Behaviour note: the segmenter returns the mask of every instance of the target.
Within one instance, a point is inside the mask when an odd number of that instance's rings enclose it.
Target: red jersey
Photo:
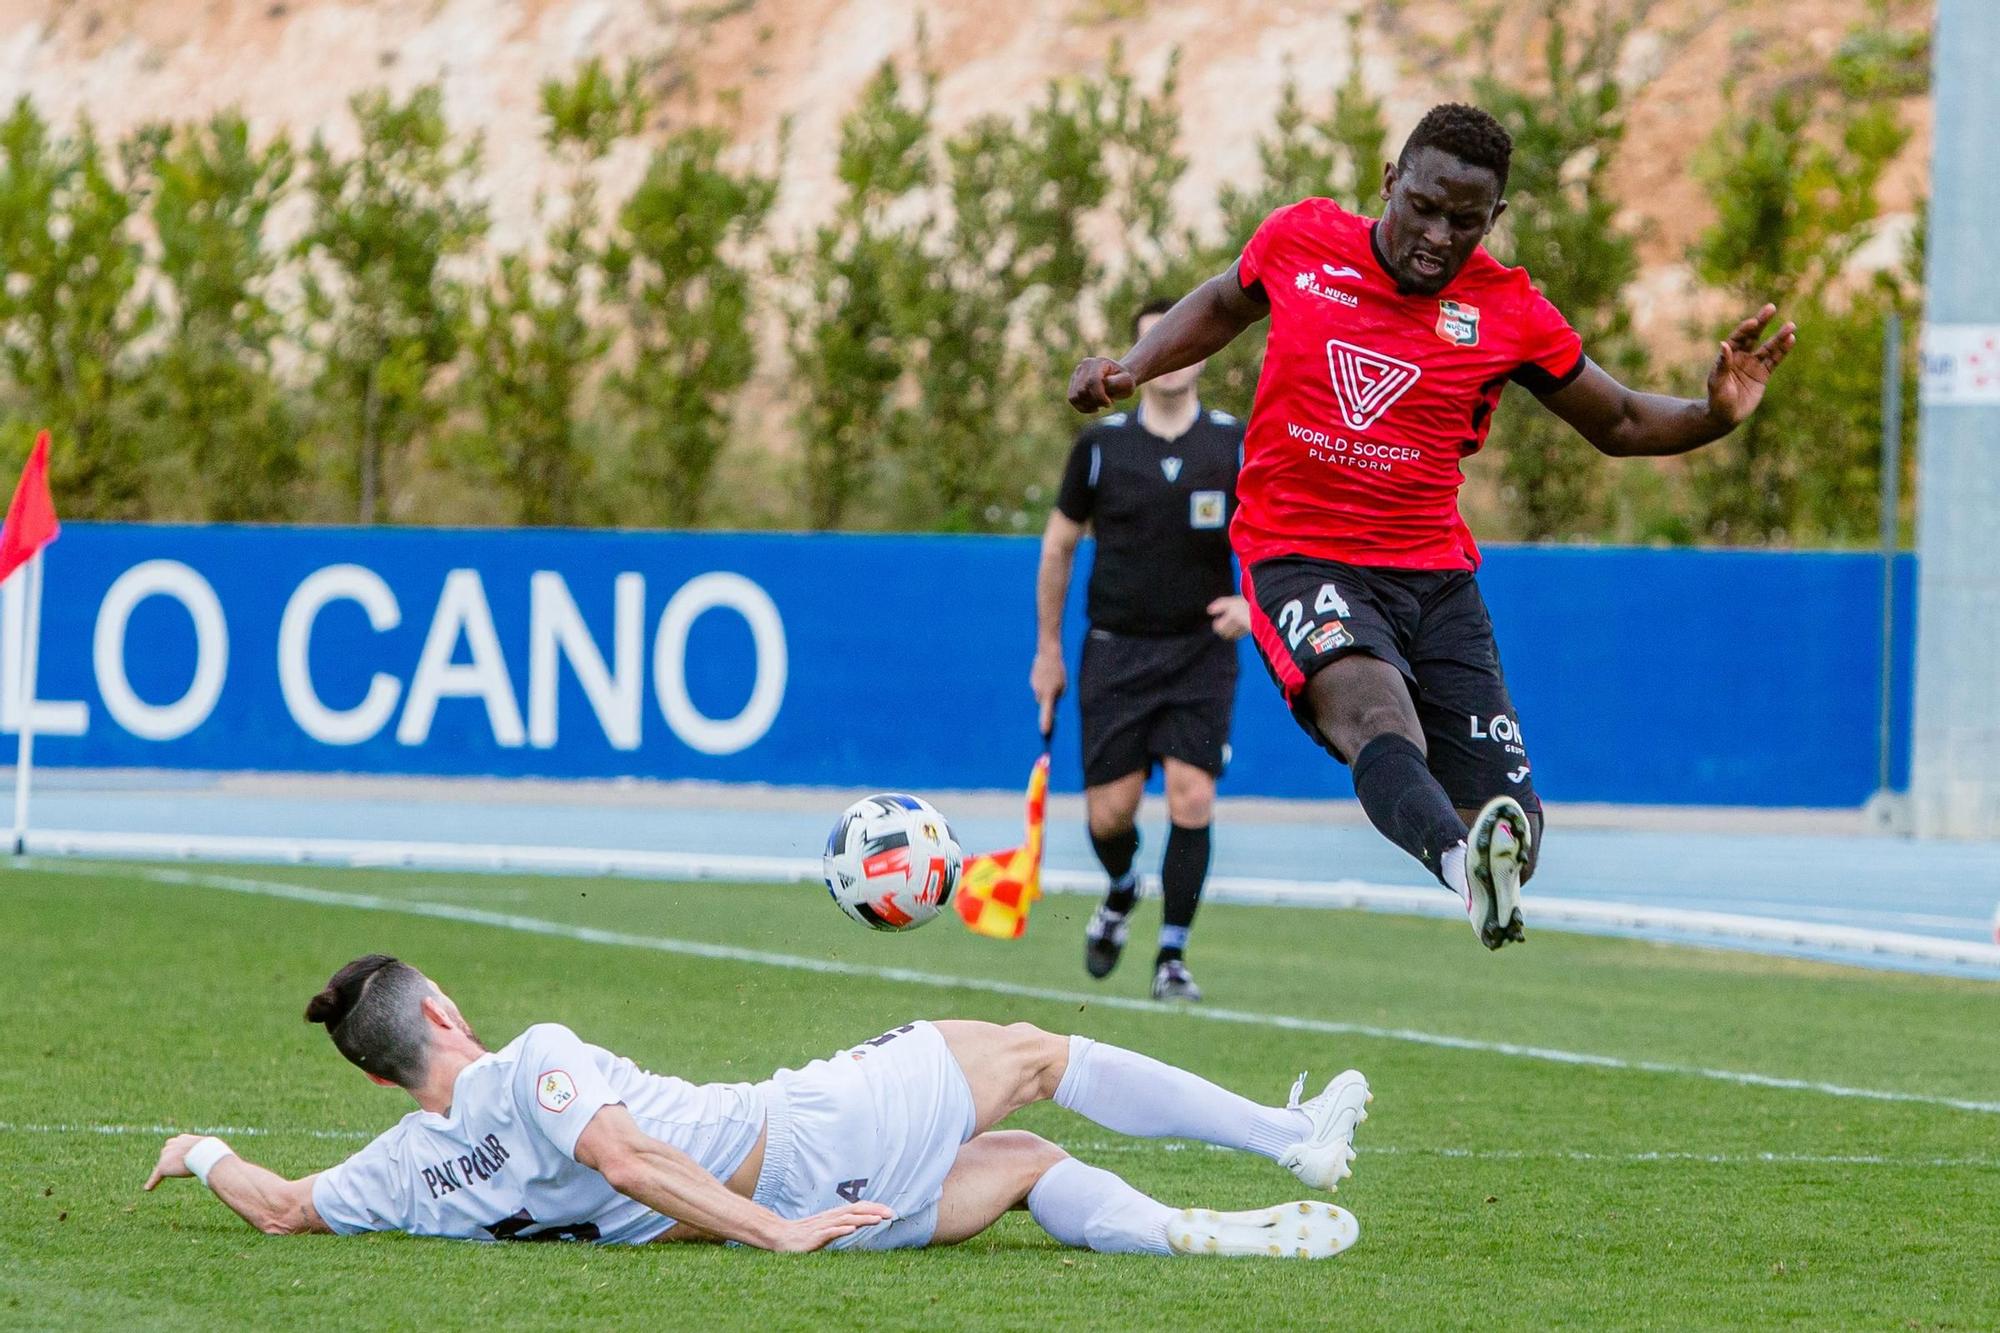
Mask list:
[[[1584,363],[1579,336],[1520,268],[1504,267],[1481,247],[1441,293],[1423,296],[1402,293],[1377,259],[1372,240],[1375,220],[1351,214],[1329,199],[1313,198],[1276,210],[1261,224],[1241,254],[1238,273],[1245,288],[1260,283],[1271,307],[1265,358],[1247,433],[1231,542],[1244,565],[1282,555],[1318,556],[1356,565],[1430,570],[1475,569],[1480,555],[1457,507],[1462,459],[1481,449],[1502,392],[1511,378],[1542,394],[1573,381]]]

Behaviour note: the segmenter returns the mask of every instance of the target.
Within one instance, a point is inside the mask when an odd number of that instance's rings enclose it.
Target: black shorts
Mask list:
[[[1305,556],[1263,560],[1245,572],[1243,581],[1258,650],[1303,729],[1343,763],[1353,759],[1336,751],[1312,720],[1305,687],[1313,673],[1348,654],[1365,653],[1397,667],[1407,682],[1427,744],[1429,767],[1459,809],[1476,809],[1498,794],[1512,795],[1529,811],[1540,809],[1518,718],[1507,691],[1490,617],[1470,571],[1425,571],[1362,567]]]
[[[1093,628],[1086,636],[1077,691],[1082,722],[1084,778],[1087,786],[1099,786],[1137,772],[1149,773],[1158,759],[1173,758],[1220,777],[1225,765],[1237,676],[1236,646],[1207,630],[1180,636],[1127,636]]]

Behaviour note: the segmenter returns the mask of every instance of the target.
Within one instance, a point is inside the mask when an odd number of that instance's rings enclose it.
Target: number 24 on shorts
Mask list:
[[[1277,621],[1286,636],[1288,648],[1296,650],[1302,641],[1318,627],[1316,621],[1306,620],[1301,599],[1293,599],[1282,605]],[[1332,583],[1322,583],[1315,600],[1313,609],[1315,617],[1331,613],[1342,618],[1352,615],[1349,608]],[[1325,635],[1326,644],[1320,642],[1321,636],[1315,636],[1314,645],[1316,652],[1334,646],[1346,646],[1353,639],[1343,628],[1336,626],[1337,633]]]

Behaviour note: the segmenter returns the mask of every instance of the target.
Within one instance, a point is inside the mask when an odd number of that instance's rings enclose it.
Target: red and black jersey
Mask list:
[[[1570,383],[1585,365],[1579,337],[1553,305],[1533,287],[1525,269],[1504,267],[1481,247],[1441,293],[1404,294],[1379,260],[1372,240],[1376,221],[1348,212],[1331,200],[1316,197],[1278,210],[1262,223],[1242,252],[1237,273],[1245,289],[1261,288],[1271,309],[1264,363],[1247,434],[1231,541],[1244,565],[1283,555],[1317,556],[1362,566],[1439,570],[1477,568],[1480,554],[1457,509],[1462,460],[1482,447],[1503,390],[1510,379],[1544,395]]]

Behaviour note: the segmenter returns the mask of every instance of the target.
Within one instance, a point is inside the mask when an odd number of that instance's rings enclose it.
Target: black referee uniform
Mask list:
[[[1078,682],[1085,783],[1095,787],[1152,767],[1167,756],[1220,776],[1226,762],[1237,671],[1237,647],[1212,631],[1208,605],[1237,591],[1228,537],[1244,430],[1229,414],[1203,409],[1183,435],[1167,441],[1145,429],[1136,412],[1108,415],[1080,435],[1069,457],[1055,506],[1072,521],[1094,527],[1095,557],[1087,591],[1088,632]]]

